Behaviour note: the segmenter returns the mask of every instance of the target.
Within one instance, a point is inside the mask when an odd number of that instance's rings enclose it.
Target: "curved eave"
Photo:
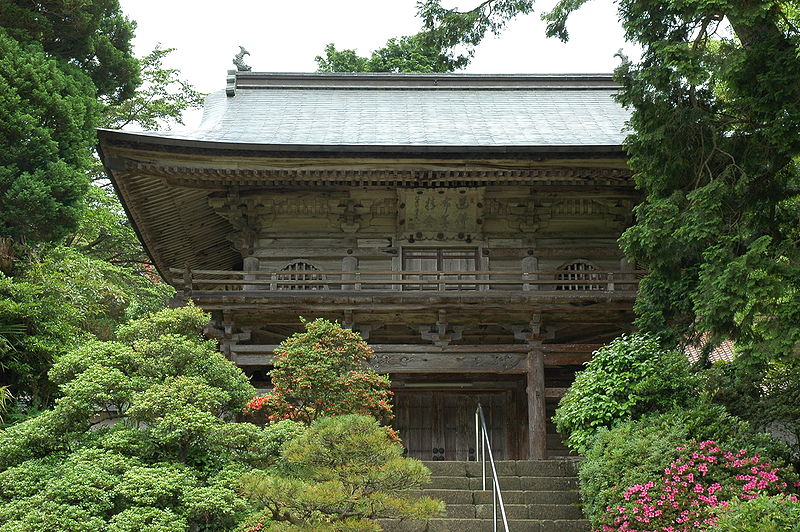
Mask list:
[[[101,161],[128,218],[147,255],[164,281],[174,286],[169,270],[170,267],[233,269],[241,257],[231,247],[226,238],[233,230],[229,223],[214,213],[207,204],[208,191],[186,188],[176,189],[168,187],[161,178],[144,175],[120,175],[126,172],[110,164],[102,140],[97,148]],[[176,206],[189,204],[198,209],[193,219],[186,214],[192,210]],[[196,242],[211,242],[208,246],[196,245]],[[208,222],[212,226],[204,227]]]
[[[566,155],[583,155],[591,157],[625,158],[622,145],[564,145],[560,144],[544,145],[428,145],[408,144],[400,145],[360,144],[267,144],[190,139],[134,132],[105,129],[98,129],[101,146],[104,141],[114,144],[136,145],[148,150],[185,152],[202,151],[209,154],[236,153],[243,156],[266,157],[299,157],[362,156],[396,158],[423,156],[434,156],[466,158],[497,156],[507,158],[518,158],[529,157],[537,159],[549,154],[555,157]]]

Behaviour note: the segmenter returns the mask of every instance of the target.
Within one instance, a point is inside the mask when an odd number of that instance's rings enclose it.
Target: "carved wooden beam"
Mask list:
[[[513,344],[509,345],[432,346],[428,345],[385,345],[373,346],[376,352],[370,364],[377,372],[386,373],[526,373],[528,369],[526,362],[530,348],[526,345]],[[558,345],[544,345],[537,349],[544,353],[543,362],[546,367],[583,364],[591,358],[591,352],[599,346],[578,344]],[[237,345],[231,347],[239,366],[268,366],[272,364],[272,353],[275,345]]]

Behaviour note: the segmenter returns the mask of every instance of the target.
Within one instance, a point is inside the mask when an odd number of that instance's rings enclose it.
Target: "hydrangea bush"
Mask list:
[[[599,530],[606,531],[621,530],[631,532],[685,532],[713,527],[718,522],[718,512],[735,500],[746,501],[764,495],[785,494],[789,500],[796,502],[799,483],[796,473],[780,464],[764,460],[760,454],[751,454],[744,450],[733,452],[721,449],[714,441],[708,440],[677,449],[683,454],[665,469],[661,479],[631,486],[624,493],[625,503],[613,508],[609,507]]]

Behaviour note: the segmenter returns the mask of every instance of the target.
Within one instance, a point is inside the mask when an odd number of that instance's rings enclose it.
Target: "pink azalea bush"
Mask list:
[[[759,454],[750,454],[743,449],[735,453],[721,449],[715,442],[709,440],[677,449],[684,454],[666,468],[660,481],[651,481],[629,487],[624,494],[625,503],[612,508],[608,507],[599,531],[658,532],[685,532],[713,527],[717,521],[717,514],[720,509],[727,507],[732,500],[750,500],[762,495],[787,494],[789,499],[796,502],[799,483],[797,476],[791,469],[763,460]]]

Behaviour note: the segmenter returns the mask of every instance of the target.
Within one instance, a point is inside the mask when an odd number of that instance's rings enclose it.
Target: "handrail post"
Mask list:
[[[477,409],[476,408],[475,417],[475,461],[478,462],[479,460],[479,421]]]
[[[361,291],[362,287],[360,280],[361,280],[361,272],[355,272],[355,281],[354,290],[357,291]]]
[[[485,433],[481,432],[481,461],[482,465],[481,470],[482,468],[482,490],[485,491],[486,489],[486,455],[485,457],[486,452],[485,439]]]
[[[615,290],[614,277],[614,272],[610,272],[607,274],[608,286],[608,291],[613,291]]]
[[[493,512],[493,532],[497,532],[497,493],[496,482],[492,482],[492,490]]]
[[[437,276],[438,278],[439,283],[438,284],[438,288],[440,292],[444,292],[445,290],[445,282],[444,275],[446,275],[442,272],[438,272]]]
[[[272,272],[270,276],[270,290],[272,291],[276,291],[277,289],[277,275],[279,275],[275,272]]]

